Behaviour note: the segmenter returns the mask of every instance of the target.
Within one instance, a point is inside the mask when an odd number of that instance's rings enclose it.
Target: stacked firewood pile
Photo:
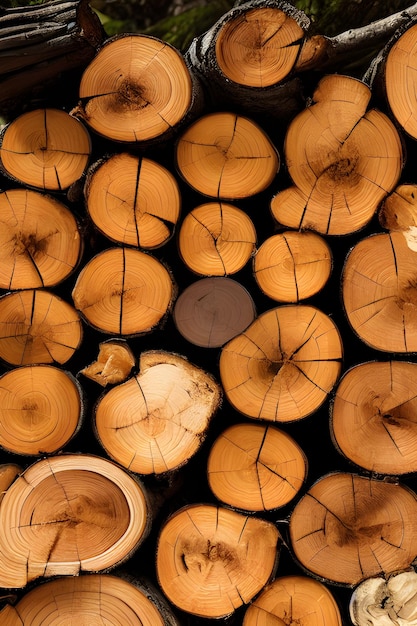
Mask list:
[[[13,118],[1,131],[0,144],[0,440],[1,458],[0,553],[1,623],[10,626],[58,623],[161,624],[270,624],[310,626],[416,624],[417,586],[414,564],[417,554],[417,188],[414,167],[417,133],[415,85],[417,30],[412,11],[390,19],[392,36],[361,78],[327,70],[338,53],[337,41],[309,35],[309,19],[288,3],[275,0],[240,2],[183,53],[157,38],[133,33],[101,40],[99,29],[86,45],[86,62],[72,102],[61,109],[44,100]],[[82,2],[71,25],[80,41],[95,29]],[[18,46],[29,9],[6,15]],[[18,61],[3,82],[6,100],[17,89]],[[51,20],[57,2],[43,4],[45,19]],[[74,44],[62,35],[69,67]]]

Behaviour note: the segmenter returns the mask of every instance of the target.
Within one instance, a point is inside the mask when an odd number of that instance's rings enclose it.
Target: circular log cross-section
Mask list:
[[[160,586],[169,600],[183,611],[206,618],[218,618],[230,615],[238,608],[247,603],[267,584],[275,571],[279,549],[280,535],[275,525],[260,518],[245,515],[220,506],[197,504],[181,509],[172,515],[162,527],[158,540],[157,551],[157,574]]]
[[[267,6],[254,8],[246,11],[227,21],[217,34],[215,50],[216,54],[216,59],[220,69],[227,78],[236,83],[257,88],[263,88],[276,84],[283,80],[290,74],[299,53],[304,31],[297,21],[279,9]]]
[[[323,477],[317,481],[296,505],[290,518],[289,530],[292,548],[296,557],[302,566],[318,577],[333,582],[352,586],[367,578],[408,568],[414,560],[417,552],[417,498],[415,493],[404,486],[347,473],[334,473]]]
[[[165,622],[165,618],[170,613],[164,604],[165,611],[161,611],[148,590],[141,585],[110,574],[89,574],[81,576],[58,577],[38,585],[29,591],[13,606],[9,605],[0,610],[0,619],[3,626],[47,626],[47,624],[76,624],[92,626],[102,624],[130,626],[176,626],[177,622],[171,615]]]
[[[266,189],[273,181],[280,167],[280,160],[277,150],[263,129],[249,118],[230,112],[208,113],[196,121],[179,137],[176,148],[176,159],[179,172],[186,182],[199,193],[213,198],[234,200],[252,196]]]
[[[299,305],[286,305],[269,310],[258,316],[246,330],[223,346],[220,357],[220,376],[226,396],[232,405],[243,414],[253,418],[281,422],[294,421],[308,416],[321,406],[337,381],[341,370],[342,346],[340,334],[332,319],[313,306]]]
[[[415,73],[417,68],[416,59],[417,46],[416,44],[417,24],[414,23],[411,27],[406,30],[401,36],[392,46],[387,55],[385,63],[384,82],[388,104],[395,119],[405,132],[413,138],[417,139],[417,119],[416,78]]]
[[[71,115],[62,110],[45,108],[34,110],[23,114],[8,124],[4,129],[0,137],[0,160],[3,168],[8,176],[31,187],[47,190],[56,191],[66,190],[81,177],[87,166],[91,151],[91,140],[88,132],[82,123]]]
[[[121,152],[93,166],[88,173],[85,191],[88,213],[96,226],[108,239],[127,245],[149,249],[161,246],[172,236],[180,213],[181,199],[177,181],[169,171],[158,163],[150,159]]]
[[[242,626],[258,626],[269,623],[278,626],[296,625],[303,626],[342,626],[341,614],[336,601],[329,589],[322,583],[306,576],[295,575],[293,576],[283,576],[276,579],[262,591],[246,610]]]
[[[247,328],[255,318],[255,305],[250,294],[238,281],[225,277],[212,277],[199,280],[191,284],[181,293],[176,302],[173,311],[174,321],[178,330],[184,338],[195,345],[207,348],[220,347]]]
[[[370,221],[383,198],[394,189],[399,179],[403,164],[403,154],[401,140],[393,123],[385,114],[375,109],[366,111],[371,93],[369,87],[357,79],[339,75],[329,75],[321,80],[313,96],[313,104],[296,116],[288,126],[284,147],[286,164],[294,185],[278,193],[271,201],[271,211],[277,221],[289,228],[314,230],[322,234],[343,235],[358,231]]]
[[[409,246],[406,237],[400,232],[391,232],[372,235],[359,241],[348,254],[342,274],[342,298],[346,314],[352,328],[364,343],[378,350],[397,353],[417,352],[417,252]]]
[[[288,303],[296,303],[318,293],[325,285],[329,279],[332,267],[332,253],[329,245],[321,236],[313,232],[286,231],[267,238],[258,249],[253,260],[254,275],[259,287],[266,295],[275,300]]]
[[[158,474],[167,472],[185,464],[197,451],[204,440],[211,418],[219,406],[221,395],[220,387],[209,375],[180,356],[162,351],[150,351],[141,353],[139,373],[122,384],[115,387],[101,397],[96,404],[94,418],[97,437],[101,444],[112,458],[131,471],[141,474]]]
[[[194,99],[192,78],[185,62],[178,50],[166,42],[144,34],[127,34],[108,38],[86,69],[81,78],[79,89],[80,104],[72,113],[83,119],[96,132],[105,137],[116,141],[133,143],[150,141],[172,133],[172,129],[179,125],[189,112]]]
[[[3,449],[19,454],[30,455],[49,454],[60,451],[74,436],[81,425],[83,409],[81,388],[77,381],[70,373],[49,365],[35,365],[14,368],[0,377],[0,445]]]
[[[93,257],[83,268],[79,274],[72,293],[73,300],[75,307],[88,322],[92,326],[105,333],[123,335],[136,335],[148,332],[158,325],[170,308],[174,295],[174,284],[171,275],[159,260],[144,252],[134,249],[116,247],[107,249]]]
[[[334,440],[341,453],[357,465],[378,474],[400,475],[417,471],[417,364],[409,362],[392,361],[388,362],[371,362],[358,365],[347,371],[342,378],[335,393],[331,409],[331,429]]]
[[[99,572],[113,567],[128,558],[139,546],[148,533],[150,526],[147,497],[142,485],[116,464],[102,458],[89,455],[68,454],[44,459],[30,466],[8,489],[2,501],[0,512],[0,520],[2,531],[0,538],[0,585],[4,587],[19,588],[40,577],[49,577],[59,575],[76,575],[83,571]]]
[[[20,189],[12,189],[0,193],[0,288],[11,290],[56,286],[71,274],[78,264],[82,250],[82,243],[78,225],[71,211],[64,205],[52,197],[35,191]]]
[[[247,511],[264,511],[276,509],[289,503],[298,493],[305,481],[307,470],[307,459],[298,444],[286,433],[271,425],[246,424],[242,423],[229,427],[218,437],[212,446],[208,459],[207,472],[209,485],[216,498],[228,505]]]
[[[200,205],[189,212],[185,217],[180,228],[178,241],[179,251],[182,259],[189,269],[199,275],[212,276],[223,276],[235,273],[243,268],[255,251],[256,237],[256,230],[250,217],[242,210],[230,204],[219,202],[213,202]]]
[[[81,344],[83,333],[82,324],[78,314],[74,307],[53,293],[35,289],[8,293],[0,298],[0,358],[12,365],[46,364],[55,363],[63,364],[69,360]]]

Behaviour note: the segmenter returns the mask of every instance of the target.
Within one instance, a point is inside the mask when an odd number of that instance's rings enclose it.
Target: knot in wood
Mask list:
[[[149,101],[144,98],[144,88],[128,79],[124,79],[121,83],[118,90],[110,100],[110,104],[109,108],[114,112],[123,113],[130,110],[132,111],[144,109],[149,105]]]

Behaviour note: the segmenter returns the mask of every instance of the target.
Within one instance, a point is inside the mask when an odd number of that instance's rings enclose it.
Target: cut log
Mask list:
[[[0,377],[0,447],[10,452],[25,455],[51,454],[62,450],[75,435],[81,426],[84,410],[82,387],[71,373],[49,365],[35,365],[14,368]]]
[[[79,263],[83,247],[79,226],[72,212],[64,205],[53,197],[26,189],[12,189],[0,193],[0,288],[8,290],[13,290],[56,286],[73,273]]]
[[[80,373],[103,386],[104,387],[108,384],[117,384],[125,381],[128,377],[136,361],[131,349],[125,341],[120,339],[110,339],[99,344],[99,353],[96,361],[95,361],[80,371]]]
[[[79,105],[73,109],[72,113],[86,122],[90,128],[100,135],[118,142],[139,143],[152,143],[165,141],[172,138],[182,125],[191,119],[201,107],[198,84],[193,78],[182,56],[176,48],[157,38],[142,34],[124,34],[108,38],[83,73],[79,88]]]
[[[265,240],[258,249],[253,259],[254,276],[259,287],[266,295],[275,300],[288,303],[296,303],[318,293],[326,284],[330,276],[332,268],[332,251],[327,242],[320,236],[313,232],[305,232],[287,231],[270,237]]]
[[[290,435],[270,425],[264,425],[241,423],[228,428],[217,438],[210,450],[207,465],[207,475],[210,488],[218,500],[235,508],[246,511],[266,511],[276,509],[289,503],[297,494],[303,485],[307,474],[307,459],[302,450]]]
[[[17,477],[23,472],[23,468],[21,466],[14,463],[4,463],[0,465],[0,504],[7,490]]]
[[[400,137],[393,123],[386,115],[376,109],[366,110],[372,93],[366,84],[349,76],[329,75],[321,80],[313,95],[313,103],[294,118],[287,128],[284,148],[285,160],[294,185],[278,193],[271,201],[271,212],[279,223],[291,228],[311,229],[323,234],[334,235],[348,234],[359,230],[369,223],[382,199],[392,191],[398,182],[403,166],[403,153]]]
[[[80,345],[83,337],[83,330],[81,320],[76,310],[68,303],[52,292],[37,289],[7,293],[0,298],[0,358],[12,365],[17,365],[65,363],[72,357]]]
[[[115,242],[147,249],[157,248],[167,242],[172,236],[180,213],[181,197],[178,184],[174,176],[163,166],[151,159],[126,153],[113,155],[93,165],[88,172],[84,191],[89,215],[96,226],[106,237]]]
[[[254,253],[257,237],[255,227],[251,219],[244,211],[233,205],[222,202],[211,202],[200,205],[189,212],[182,222],[179,233],[178,244],[181,257],[187,267],[197,274],[205,276],[223,276],[235,273],[242,269]]]
[[[247,609],[241,626],[259,626],[270,623],[276,626],[285,626],[289,624],[299,624],[303,626],[342,626],[341,614],[337,603],[329,589],[322,583],[306,576],[296,575],[279,577],[266,587]]]
[[[233,200],[249,197],[265,190],[273,181],[280,167],[280,158],[277,150],[264,130],[251,119],[231,112],[217,112],[204,115],[191,124],[181,135],[176,145],[176,162],[179,173],[189,186],[202,194],[216,199]]]
[[[0,19],[0,63],[1,67],[0,84],[0,103],[3,112],[16,110],[17,103],[21,98],[27,105],[28,97],[36,95],[51,98],[52,87],[57,86],[56,80],[63,78],[58,90],[61,91],[69,72],[78,69],[82,69],[94,56],[99,45],[103,41],[105,34],[98,17],[91,8],[87,0],[50,0],[39,5],[2,7]]]
[[[141,483],[115,464],[103,458],[90,455],[64,454],[39,461],[29,467],[11,485],[3,498],[0,510],[0,521],[2,529],[0,540],[0,587],[11,588],[21,588],[37,578],[61,575],[76,575],[84,571],[98,572],[111,568],[127,559],[139,546],[150,530],[151,521],[146,493]]]
[[[363,363],[352,368],[345,373],[337,387],[331,408],[331,430],[336,446],[346,457],[357,465],[378,474],[400,475],[417,471],[417,364],[409,362],[392,361]]]
[[[373,348],[386,352],[405,353],[417,351],[417,304],[416,273],[417,251],[411,248],[402,233],[393,231],[389,233],[377,233],[359,241],[350,252],[346,260],[342,276],[342,294],[345,311],[351,326],[360,339]]]
[[[187,341],[198,346],[206,348],[216,348],[222,346],[234,337],[245,330],[254,320],[256,313],[254,302],[249,292],[238,282],[227,277],[210,277],[191,283],[179,296],[175,304],[173,312],[174,321],[179,332]]]
[[[408,247],[413,251],[417,251],[417,185],[413,184],[401,184],[382,202],[378,214],[379,221],[382,227],[390,231],[400,231],[406,239]]]
[[[268,310],[257,317],[248,329],[230,341],[222,348],[220,358],[220,377],[227,399],[237,410],[251,418],[282,422],[299,420],[311,414],[321,406],[337,381],[341,371],[342,347],[340,334],[332,319],[314,307],[305,305],[288,305]]]
[[[128,248],[111,248],[99,253],[88,262],[79,273],[72,294],[75,307],[89,324],[100,331],[111,334],[130,336],[149,332],[155,328],[169,312],[175,293],[175,287],[171,274],[158,259],[142,251]]]
[[[35,188],[54,191],[66,190],[81,177],[87,166],[91,151],[91,142],[89,134],[84,125],[75,118],[64,111],[56,109],[46,108],[31,111],[23,114],[12,121],[3,130],[0,137],[0,159],[3,170],[6,175],[16,181]]]
[[[403,485],[386,482],[349,473],[333,473],[320,478],[297,503],[290,518],[289,528],[292,548],[297,559],[310,573],[324,580],[352,586],[369,577],[386,574],[408,568],[413,561],[417,552],[417,496],[413,491]]]
[[[86,624],[92,625],[103,619],[109,624],[123,624],[123,626],[178,626],[178,622],[162,597],[157,591],[141,583],[109,574],[90,574],[77,577],[60,577],[40,584],[30,590],[14,605],[8,605],[0,611],[1,626],[38,626],[49,623]]]
[[[236,609],[249,602],[273,576],[278,558],[280,535],[275,525],[260,518],[244,515],[220,506],[197,504],[185,507],[172,515],[163,525],[158,539],[157,552],[157,573],[160,586],[170,601],[183,611],[207,618],[217,618],[231,615]]]
[[[141,354],[138,374],[101,396],[96,405],[94,415],[95,430],[99,441],[109,455],[124,467],[138,474],[159,474],[171,471],[185,464],[198,450],[206,437],[211,419],[219,407],[221,399],[221,388],[211,376],[179,355],[162,351],[148,351]]]
[[[239,3],[221,17],[209,30],[194,39],[185,54],[186,61],[202,82],[214,107],[218,106],[219,100],[239,110],[264,113],[287,120],[304,107],[304,98],[301,82],[293,76],[296,62],[302,46],[302,40],[310,25],[310,21],[304,13],[298,10],[290,3],[277,0],[252,0],[251,2]]]

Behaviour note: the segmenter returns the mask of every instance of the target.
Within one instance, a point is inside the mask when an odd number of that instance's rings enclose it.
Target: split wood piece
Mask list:
[[[178,626],[178,622],[168,607],[161,595],[141,584],[109,574],[88,574],[80,576],[60,577],[37,585],[20,598],[14,606],[6,605],[0,612],[1,626],[46,626],[46,624],[96,624],[103,623],[127,626]]]
[[[336,391],[331,408],[331,431],[335,444],[342,454],[357,465],[378,474],[400,475],[417,471],[417,364],[409,362],[392,361],[388,362],[371,362],[358,365],[347,371],[341,380]]]
[[[85,265],[79,274],[72,293],[73,302],[76,308],[91,326],[105,333],[131,336],[151,332],[169,312],[175,293],[174,284],[171,274],[159,260],[148,254],[138,250],[118,247],[105,250],[94,257]]]
[[[97,228],[107,237],[113,241],[128,245],[149,249],[161,246],[171,238],[180,213],[181,197],[178,184],[174,176],[160,164],[148,158],[135,156],[127,153],[121,153],[102,160],[91,167],[88,173],[85,188],[86,205],[90,216]]]
[[[378,214],[379,221],[382,227],[392,231],[398,231],[402,232],[410,249],[417,251],[417,185],[413,184],[401,184],[388,196],[384,200],[381,205]]]
[[[97,401],[94,414],[94,425],[98,440],[110,456],[124,467],[138,474],[159,474],[171,471],[185,464],[197,452],[205,438],[212,417],[218,408],[221,400],[221,388],[212,377],[183,357],[163,351],[150,351],[141,353],[139,373],[103,395]]]
[[[136,361],[132,351],[125,341],[118,339],[110,339],[99,344],[99,353],[96,361],[95,361],[80,371],[81,374],[105,387],[108,384],[117,384],[125,381],[128,377]]]
[[[172,603],[183,611],[206,618],[218,618],[231,615],[236,609],[249,602],[269,581],[275,572],[279,551],[280,535],[275,525],[260,518],[244,515],[220,506],[200,504],[194,504],[175,512],[163,525],[158,539],[156,564],[158,580],[163,592]]]
[[[359,241],[348,254],[342,274],[342,298],[346,314],[353,329],[363,342],[378,350],[397,353],[417,352],[417,303],[416,272],[417,252],[409,247],[407,240],[400,231],[372,235]]]
[[[225,277],[212,277],[202,279],[191,284],[180,294],[175,304],[173,312],[174,323],[179,332],[186,340],[195,345],[206,348],[215,348],[221,346],[247,328],[254,320],[256,313],[255,304],[250,294],[238,281]]]
[[[122,34],[107,39],[84,71],[80,82],[79,91],[80,102],[72,113],[83,120],[97,133],[107,138],[121,142],[138,143],[171,138],[174,132],[193,114],[193,110],[198,107],[198,88],[180,52],[168,43],[144,34]]]
[[[89,134],[84,125],[74,117],[62,110],[50,108],[43,108],[34,110],[21,115],[8,124],[3,130],[0,137],[0,161],[5,174],[14,180],[35,188],[54,191],[61,191],[67,189],[82,176],[87,166],[92,147]]]
[[[151,525],[147,495],[141,483],[115,464],[103,458],[85,454],[67,454],[48,458],[37,462],[24,471],[7,490],[0,507],[0,520],[2,531],[0,538],[0,586],[7,588],[21,588],[37,578],[61,575],[77,575],[81,572],[98,572],[110,569],[130,557],[147,535]]]
[[[266,133],[257,123],[246,117],[230,112],[216,112],[206,114],[198,119],[183,132],[176,145],[176,161],[178,170],[183,179],[194,189],[203,195],[219,199],[234,200],[252,196],[264,190],[271,184],[279,170],[280,158],[277,150]]]
[[[280,577],[276,579],[262,591],[258,597],[253,601],[246,611],[243,619],[242,626],[258,626],[269,623],[279,626],[285,626],[289,624],[296,624],[302,626],[342,626],[341,614],[337,602],[328,588],[322,583],[306,576],[294,575]]]
[[[235,273],[242,269],[254,253],[257,237],[255,228],[251,219],[244,211],[233,205],[221,202],[211,202],[200,205],[189,212],[185,217],[180,228],[178,241],[179,251],[182,258],[187,267],[197,274],[208,276],[223,276]]]
[[[386,578],[380,577],[368,578],[355,588],[352,594],[349,606],[349,614],[354,626],[412,626],[416,624],[417,614],[417,573],[413,570],[392,574]]]
[[[83,393],[80,385],[71,373],[49,365],[34,365],[14,368],[0,377],[0,446],[7,451],[24,455],[50,454],[60,451],[73,438],[80,428],[83,417]]]
[[[395,41],[387,54],[384,67],[384,76],[383,80],[387,99],[392,115],[404,131],[415,140],[417,137],[417,114],[416,81],[415,73],[417,68],[416,58],[417,46],[416,42],[417,26],[415,22]]]
[[[26,103],[30,98],[51,97],[51,89],[56,89],[57,85],[53,86],[53,81],[59,78],[66,79],[66,73],[85,66],[94,56],[98,46],[106,36],[96,13],[91,8],[88,0],[51,0],[38,5],[22,6],[2,7],[0,19],[0,64],[1,68],[0,83],[0,100],[2,112],[14,112],[19,101]]]
[[[300,80],[294,77],[294,69],[302,48],[303,38],[310,27],[310,19],[301,11],[296,9],[292,4],[278,0],[253,0],[249,2],[238,3],[221,17],[211,28],[201,35],[194,38],[185,54],[186,61],[202,82],[214,106],[218,105],[220,100],[240,109],[253,112],[263,112],[282,119],[290,119],[304,107],[304,98]]]
[[[72,357],[81,344],[83,336],[82,322],[75,308],[55,294],[47,291],[35,289],[8,293],[0,297],[0,358],[12,365],[49,364],[57,363],[64,364]]]
[[[290,518],[289,526],[291,543],[295,556],[304,568],[314,575],[331,582],[352,586],[367,578],[409,568],[417,552],[417,497],[413,491],[402,485],[346,473],[334,473],[320,478],[296,505]]]
[[[0,465],[0,504],[7,490],[18,476],[23,472],[23,468],[15,463],[5,463]]]
[[[288,231],[268,237],[258,249],[253,260],[253,268],[256,281],[263,293],[275,300],[290,303],[296,303],[318,293],[326,284],[330,276],[332,268],[332,252],[330,247],[324,239],[316,233],[305,231],[300,232],[292,231]]]
[[[82,241],[77,221],[68,208],[53,197],[33,191],[22,189],[12,189],[0,193],[0,288],[10,290],[56,286],[69,276],[78,265],[82,251]]]
[[[218,437],[212,446],[208,457],[207,470],[209,486],[217,499],[233,507],[247,511],[266,511],[276,509],[289,503],[297,494],[303,485],[307,474],[307,459],[302,450],[291,436],[273,426],[241,423],[231,426]]]
[[[322,234],[343,235],[358,231],[370,221],[383,198],[394,189],[400,177],[403,165],[403,151],[400,137],[393,123],[386,115],[375,109],[367,110],[371,94],[369,87],[364,83],[352,77],[340,75],[329,75],[321,80],[313,95],[313,104],[297,115],[288,126],[284,147],[286,164],[294,185],[278,193],[271,201],[271,211],[277,221],[289,228],[314,230]]]
[[[227,399],[239,412],[252,418],[280,422],[296,421],[310,415],[322,405],[338,380],[341,371],[342,351],[342,341],[338,330],[332,319],[315,307],[304,305],[286,305],[263,312],[242,334],[235,337],[222,348],[220,359],[220,376]]]

